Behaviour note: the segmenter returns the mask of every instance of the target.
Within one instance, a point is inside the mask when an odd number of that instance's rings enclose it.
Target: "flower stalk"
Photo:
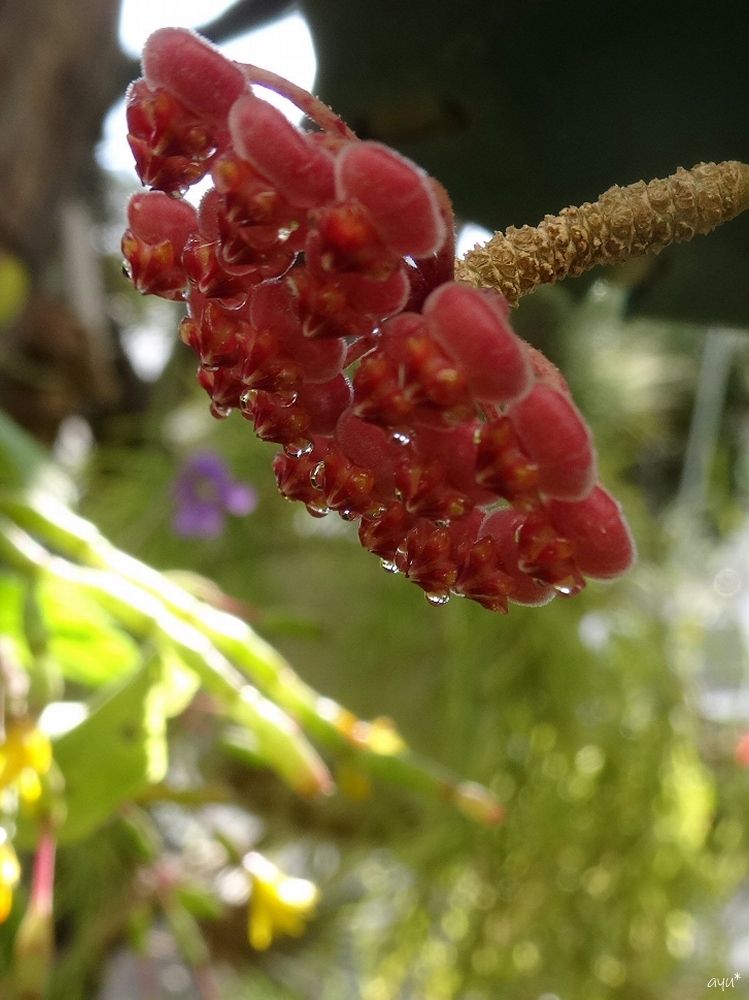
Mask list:
[[[556,216],[547,215],[538,226],[510,227],[503,232],[497,232],[484,246],[477,246],[456,263],[456,278],[473,286],[492,288],[501,292],[512,306],[516,305],[522,296],[542,285],[577,276],[595,267],[612,265],[640,256],[659,253],[670,245],[687,241],[698,235],[706,235],[722,223],[729,221],[749,207],[749,166],[736,160],[717,163],[701,163],[689,169],[680,168],[668,178],[642,181],[623,187],[615,185],[602,194],[596,202],[565,208]]]
[[[18,1000],[42,1000],[46,993],[54,956],[53,906],[56,842],[51,829],[45,827],[41,832],[34,861],[31,891],[27,907],[18,929],[14,943],[15,977],[14,986]]]

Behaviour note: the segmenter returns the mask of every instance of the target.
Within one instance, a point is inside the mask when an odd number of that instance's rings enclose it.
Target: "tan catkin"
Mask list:
[[[557,216],[547,215],[538,226],[509,227],[504,233],[497,232],[488,243],[469,252],[456,265],[456,278],[475,286],[496,288],[514,305],[524,295],[541,285],[577,276],[594,267],[619,263],[638,256],[659,253],[670,244],[684,242],[699,234],[706,234],[722,223],[730,220],[749,206],[749,166],[735,160],[719,163],[701,163],[689,169],[680,168],[671,176],[646,182],[640,181],[625,187],[613,186],[601,195],[597,201],[563,209]]]

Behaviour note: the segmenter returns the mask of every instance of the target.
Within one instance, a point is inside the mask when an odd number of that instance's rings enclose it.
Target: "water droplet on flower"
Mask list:
[[[123,261],[121,267],[122,272],[123,276],[129,280],[132,280],[132,269],[128,261]]]
[[[395,574],[399,572],[397,564],[394,561],[383,558],[380,561],[383,569],[388,573]]]
[[[306,508],[310,515],[317,518],[321,518],[326,516],[330,513],[330,509],[326,506],[316,504],[312,502],[305,503]]]
[[[287,390],[280,390],[275,393],[277,399],[281,406],[286,407],[293,405],[297,401],[298,395],[298,391],[289,389]]]
[[[433,606],[442,606],[448,603],[450,599],[450,593],[445,591],[426,593],[425,596],[426,600]]]
[[[553,589],[562,596],[573,596],[584,590],[584,583],[576,581],[574,578],[568,578],[553,584],[552,585]]]
[[[324,461],[320,461],[312,470],[310,474],[310,483],[316,490],[323,490],[325,483],[325,473],[326,469]]]
[[[283,446],[284,453],[291,458],[298,458],[310,454],[314,446],[312,441],[304,439],[288,443]]]
[[[210,403],[209,410],[212,416],[216,419],[222,420],[227,418],[232,411],[231,407],[218,404],[214,402]]]
[[[201,362],[201,366],[202,370],[211,373],[218,371],[220,367],[218,364],[205,362]]]
[[[250,410],[254,404],[257,396],[257,390],[247,388],[241,393],[239,397],[240,408],[243,410]]]
[[[244,291],[236,295],[224,298],[216,299],[219,305],[228,310],[238,310],[244,305],[248,297],[248,293]]]
[[[395,443],[400,445],[405,446],[411,443],[411,437],[407,433],[399,431],[394,431],[391,436],[391,440]]]
[[[345,521],[353,521],[357,519],[360,515],[352,510],[347,509],[343,509],[338,511],[340,517]]]

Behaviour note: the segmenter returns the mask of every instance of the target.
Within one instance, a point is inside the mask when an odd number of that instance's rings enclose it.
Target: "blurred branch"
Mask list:
[[[473,820],[494,825],[504,817],[502,807],[483,786],[463,781],[444,768],[411,752],[392,724],[381,720],[367,722],[308,686],[281,655],[242,620],[205,604],[157,571],[113,547],[91,522],[84,520],[48,496],[0,493],[0,508],[11,521],[0,527],[0,555],[27,573],[49,572],[85,590],[137,635],[160,635],[173,645],[183,662],[200,677],[206,688],[236,705],[240,686],[236,671],[249,677],[265,695],[245,684],[254,694],[241,700],[243,715],[235,717],[252,731],[257,724],[270,741],[277,768],[298,790],[309,791],[305,781],[324,791],[325,783],[300,735],[284,737],[285,723],[278,733],[272,710],[296,720],[308,734],[342,758],[351,760],[367,773],[447,801]],[[52,557],[27,531],[67,558]],[[283,754],[294,752],[289,770]]]

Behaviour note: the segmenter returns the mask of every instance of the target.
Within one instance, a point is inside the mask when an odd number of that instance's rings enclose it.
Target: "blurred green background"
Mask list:
[[[749,726],[749,422],[748,418],[749,228],[745,217],[691,246],[668,250],[662,258],[537,292],[515,311],[516,329],[560,365],[595,433],[604,483],[622,500],[639,546],[639,564],[625,579],[541,609],[514,608],[503,618],[456,599],[438,609],[360,550],[353,527],[330,517],[315,521],[276,494],[270,463],[274,449],[256,441],[240,416],[214,422],[195,382],[193,360],[181,347],[146,374],[143,361],[176,339],[179,308],[137,298],[120,276],[117,246],[128,182],[97,167],[92,151],[104,113],[134,68],[115,43],[119,3],[38,2],[0,11],[1,98],[0,178],[12,195],[0,213],[0,406],[53,451],[80,489],[79,510],[119,546],[155,566],[210,577],[312,685],[366,718],[390,716],[413,749],[487,786],[506,804],[507,821],[495,830],[475,826],[440,803],[341,772],[339,794],[316,804],[300,801],[262,770],[250,770],[238,747],[197,711],[171,733],[174,786],[193,790],[195,801],[139,801],[137,817],[123,813],[60,856],[57,935],[61,956],[55,998],[205,997],[162,907],[134,905],[132,889],[146,872],[205,890],[190,911],[200,922],[221,998],[263,1000],[694,1000],[709,995],[711,977],[749,976],[749,895],[746,884],[749,775],[735,748]],[[739,3],[715,3],[708,12],[669,3],[425,3],[310,1],[303,6],[319,62],[315,90],[364,135],[390,142],[434,173],[451,191],[459,218],[491,229],[534,222],[570,203],[591,200],[611,184],[663,175],[702,159],[749,158],[745,116],[747,84]],[[305,937],[251,953],[231,873],[243,852],[256,847],[319,884],[323,902]],[[172,532],[172,483],[185,457],[208,447],[259,494],[254,513],[228,520],[220,538],[185,542]],[[221,42],[291,10],[286,3],[236,3],[209,30]],[[24,89],[55,47],[59,101],[51,108]],[[8,128],[23,93],[30,102],[28,133],[47,132],[23,150]],[[209,23],[222,5],[209,4],[192,24]],[[201,801],[200,790],[216,786],[227,801]],[[9,39],[30,38],[25,61]],[[146,814],[149,847],[138,838]],[[749,996],[740,978],[729,992]]]

